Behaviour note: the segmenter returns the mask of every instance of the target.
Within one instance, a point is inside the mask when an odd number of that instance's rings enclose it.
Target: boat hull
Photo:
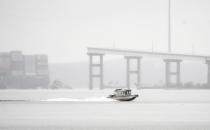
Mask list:
[[[111,95],[113,96],[109,96],[108,98],[120,101],[131,101],[138,97],[138,95],[122,96],[117,96]]]

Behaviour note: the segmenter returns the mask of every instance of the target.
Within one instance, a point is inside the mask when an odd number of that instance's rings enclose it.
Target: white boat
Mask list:
[[[129,89],[123,89],[125,90],[121,89],[117,89],[113,92],[116,92],[113,94],[108,96],[107,98],[109,98],[120,101],[131,101],[138,97],[138,94],[134,95],[131,94],[131,90]]]

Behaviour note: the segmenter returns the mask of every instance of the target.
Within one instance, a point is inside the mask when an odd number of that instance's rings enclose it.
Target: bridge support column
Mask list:
[[[166,63],[165,77],[166,87],[170,87],[172,85],[171,78],[172,76],[176,76],[176,81],[175,85],[178,86],[180,86],[181,82],[180,81],[180,64],[182,60],[178,59],[164,59],[165,65]],[[176,72],[172,72],[171,69],[171,63],[175,63],[176,65]]]
[[[207,74],[207,86],[210,87],[210,60],[206,60],[207,68],[208,69]]]
[[[104,83],[103,79],[104,81],[103,66],[103,55],[105,54],[93,54],[92,53],[88,54],[89,56],[89,89],[91,89],[92,91],[93,87],[93,79],[95,78],[99,78],[100,80],[100,89],[103,89],[104,88],[104,84],[103,81]],[[94,75],[93,70],[96,66],[97,67],[99,68],[99,74],[95,74]],[[99,57],[100,60],[99,63],[93,63],[93,58],[97,58],[95,57]]]
[[[137,80],[136,86],[138,90],[140,87],[141,77],[140,72],[141,68],[140,61],[142,57],[127,56],[125,56],[126,62],[126,85],[129,90],[130,86],[130,75],[132,74],[136,74],[137,76],[136,82]],[[136,68],[135,70],[131,70],[130,62],[131,60],[135,60],[136,62]]]

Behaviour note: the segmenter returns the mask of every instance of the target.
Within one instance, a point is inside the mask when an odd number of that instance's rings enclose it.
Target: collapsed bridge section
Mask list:
[[[104,89],[104,83],[103,60],[104,55],[109,55],[107,54],[114,55],[121,55],[125,57],[126,63],[126,87],[130,89],[130,75],[132,74],[136,74],[137,76],[136,80],[137,82],[137,88],[140,88],[141,82],[141,59],[144,58],[162,58],[165,63],[165,81],[166,87],[168,87],[172,85],[171,81],[171,77],[174,76],[176,77],[176,86],[178,86],[181,84],[180,79],[181,69],[180,71],[181,65],[182,60],[186,60],[201,61],[207,64],[208,70],[207,81],[207,85],[210,86],[210,56],[199,55],[185,54],[173,53],[157,52],[139,51],[135,50],[119,49],[101,48],[97,48],[89,47],[91,48],[87,48],[87,53],[89,57],[89,89],[93,89],[93,79],[95,78],[99,78],[100,80],[100,89]],[[130,61],[135,59],[137,68],[134,71],[130,70]],[[93,68],[96,68],[94,67],[99,67],[100,73],[98,74],[93,74]],[[98,57],[99,57],[100,61],[98,64],[93,64],[93,58]],[[176,71],[174,72],[171,71],[171,66],[172,62],[176,64]]]

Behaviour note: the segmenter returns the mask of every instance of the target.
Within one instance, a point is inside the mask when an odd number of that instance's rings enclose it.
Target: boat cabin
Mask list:
[[[123,89],[116,89],[115,92],[116,96],[130,96],[131,94],[131,90],[129,89],[121,90]]]

